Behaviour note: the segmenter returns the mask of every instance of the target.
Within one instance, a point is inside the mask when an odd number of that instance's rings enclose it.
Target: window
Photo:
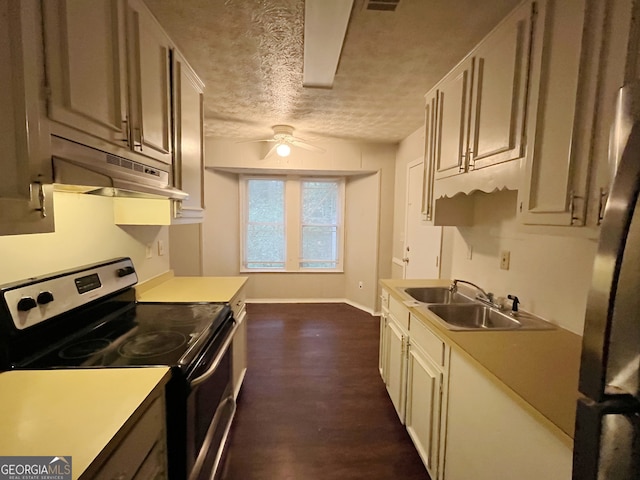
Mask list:
[[[260,177],[246,176],[241,178],[242,218],[242,271],[342,271],[344,179],[284,176],[280,177]]]

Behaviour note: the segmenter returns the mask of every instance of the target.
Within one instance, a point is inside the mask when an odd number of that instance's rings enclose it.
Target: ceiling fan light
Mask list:
[[[284,157],[288,157],[291,151],[291,150],[290,146],[284,143],[279,143],[276,148],[276,152],[279,156]]]

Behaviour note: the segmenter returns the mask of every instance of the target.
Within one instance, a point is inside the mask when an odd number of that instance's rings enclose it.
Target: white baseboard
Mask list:
[[[362,305],[345,298],[296,298],[290,299],[280,298],[276,299],[272,298],[253,298],[251,299],[246,299],[246,303],[267,303],[271,304],[284,303],[289,303],[293,304],[298,303],[344,303],[367,313],[373,316],[379,316],[380,313]]]

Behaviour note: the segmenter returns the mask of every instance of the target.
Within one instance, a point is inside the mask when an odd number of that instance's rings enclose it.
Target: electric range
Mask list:
[[[144,303],[135,301],[135,286],[138,279],[131,259],[124,257],[25,280],[0,287],[0,366],[3,370],[20,369],[140,367],[162,365],[171,367],[172,377],[166,389],[167,437],[170,479],[186,479],[213,478],[216,474],[235,410],[232,383],[232,358],[230,346],[237,328],[229,304],[211,303]]]

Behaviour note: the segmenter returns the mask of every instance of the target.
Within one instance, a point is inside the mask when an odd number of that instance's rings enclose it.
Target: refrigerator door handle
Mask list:
[[[631,395],[598,403],[586,397],[578,399],[576,415],[576,429],[574,437],[574,451],[572,480],[637,480],[640,476],[640,405]]]

